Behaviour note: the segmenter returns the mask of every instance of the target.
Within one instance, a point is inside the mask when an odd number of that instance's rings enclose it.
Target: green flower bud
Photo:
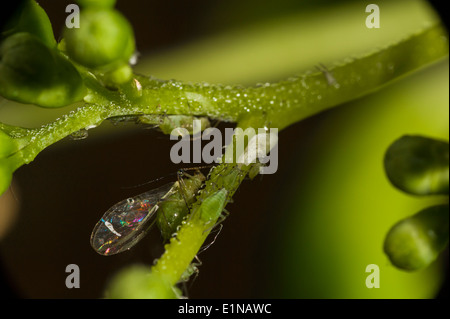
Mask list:
[[[0,131],[0,158],[3,158],[11,154],[15,151],[17,150],[17,145],[15,144],[13,139],[7,134],[1,130]]]
[[[160,275],[151,271],[151,267],[140,265],[133,265],[122,270],[114,276],[108,285],[105,292],[105,297],[111,299],[172,299],[177,297],[172,286],[163,280]]]
[[[113,9],[109,10],[86,9],[80,11],[80,28],[65,29],[64,34],[67,54],[75,61],[85,66],[92,68],[104,68],[111,70],[127,62],[132,55],[135,49],[134,34],[131,26],[125,17],[119,12]]]
[[[34,35],[46,45],[49,47],[55,47],[56,43],[53,32],[51,23],[45,11],[33,0],[28,0],[23,2],[17,13],[12,18],[7,25],[2,35],[6,37],[18,32],[27,32]]]
[[[4,40],[0,47],[0,94],[8,99],[24,103],[30,103],[45,107],[60,107],[82,99],[85,94],[85,88],[80,75],[72,64],[55,50],[51,49],[46,46],[34,36],[28,33],[17,33]]]
[[[385,169],[387,176],[393,185],[405,192],[418,195],[437,194],[448,194],[449,190],[449,143],[420,136],[403,136],[392,144],[387,151],[385,156],[384,163]]]
[[[404,270],[413,271],[426,267],[432,263],[446,246],[449,239],[449,205],[440,205],[427,208],[414,215],[399,222],[391,228],[386,237],[384,244],[384,251],[395,266]]]
[[[78,3],[84,8],[112,8],[115,6],[116,0],[77,0]]]
[[[133,73],[131,67],[127,64],[123,64],[123,65],[117,68],[110,72],[107,72],[104,76],[103,80],[105,81],[105,85],[108,86],[114,87],[118,84],[122,84],[128,82],[132,77]]]
[[[9,162],[6,158],[0,158],[0,196],[6,191],[11,183],[12,178],[13,174],[13,170]]]

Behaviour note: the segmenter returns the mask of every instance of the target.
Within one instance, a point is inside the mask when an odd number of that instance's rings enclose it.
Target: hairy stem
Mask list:
[[[193,206],[190,216],[181,226],[175,237],[172,237],[170,243],[165,246],[165,252],[152,269],[153,273],[157,274],[169,282],[172,286],[179,282],[182,275],[187,268],[198,253],[203,244],[219,218],[220,214],[211,219],[206,220],[200,213],[202,203],[212,194],[219,190],[224,189],[227,191],[227,201],[231,200],[234,193],[241,183],[252,166],[239,166],[226,164],[222,164],[213,169],[204,189],[202,190]]]
[[[77,131],[96,127],[106,119],[117,116],[138,116],[144,114],[154,114],[158,115],[173,114],[204,116],[225,121],[237,122],[241,127],[259,127],[268,126],[281,129],[324,110],[338,105],[374,91],[403,75],[430,63],[434,62],[448,54],[448,37],[441,25],[435,25],[396,44],[386,47],[364,56],[346,61],[339,65],[294,77],[281,82],[260,84],[254,87],[228,86],[203,83],[186,83],[172,80],[164,81],[139,75],[135,75],[132,81],[121,86],[116,90],[109,90],[103,87],[95,76],[86,71],[82,72],[85,83],[91,91],[85,98],[87,104],[49,124],[37,129],[14,128],[0,123],[0,128],[17,140],[21,148],[8,159],[15,169],[26,163],[30,162],[46,147]]]

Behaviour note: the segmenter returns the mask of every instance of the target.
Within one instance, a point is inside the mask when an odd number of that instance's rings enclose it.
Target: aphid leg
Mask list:
[[[188,293],[187,289],[186,284],[185,282],[182,283],[183,287],[182,290],[184,291],[181,293],[177,286],[172,286],[172,290],[177,299],[189,299]]]
[[[186,271],[186,274],[189,276],[183,279],[186,283],[189,279],[190,281],[191,276],[195,273],[195,275],[192,280],[191,283],[198,277],[199,273],[199,268],[202,264],[201,260],[199,259],[197,255],[194,258],[196,261],[191,262],[191,263]]]
[[[197,261],[196,267],[197,265],[197,267],[202,265],[202,263],[200,259],[199,259],[197,255],[196,254],[195,258]]]
[[[197,262],[195,263],[191,263],[191,266],[192,264],[194,269],[195,275],[191,281],[191,286],[192,284],[197,278],[199,274],[199,268],[202,264],[201,260],[199,259],[197,255],[196,254],[195,258]]]
[[[326,79],[329,86],[333,86],[337,88],[339,87],[339,85],[336,80],[333,76],[331,72],[327,69],[327,67],[320,63],[318,64],[320,65],[316,65],[316,68],[323,73]]]
[[[188,195],[187,197],[186,191],[187,187],[184,181],[183,176],[187,176],[187,177],[192,179],[194,177],[186,172],[187,169],[180,169],[177,173],[178,182],[179,188],[181,192],[183,199],[188,209],[189,215],[190,213],[190,206],[187,199]],[[197,172],[201,174],[198,168],[193,168],[198,171]]]
[[[189,295],[188,291],[187,282],[183,281],[182,282],[182,288],[183,294],[181,295],[176,294],[178,295],[176,295],[178,299],[189,299]]]
[[[172,195],[175,193],[176,193],[176,189],[178,188],[178,184],[176,183],[174,183],[174,184],[170,189],[165,195],[161,197],[161,200],[163,200]]]
[[[182,275],[179,282],[182,284],[183,296],[176,296],[180,299],[188,299],[189,297],[188,289],[190,289],[193,283],[199,275],[199,271],[198,267],[202,265],[202,263],[196,254],[195,258],[196,262],[195,261],[191,262],[191,263]],[[189,284],[189,288],[187,285],[188,280],[189,281],[191,277],[195,272],[195,275]]]

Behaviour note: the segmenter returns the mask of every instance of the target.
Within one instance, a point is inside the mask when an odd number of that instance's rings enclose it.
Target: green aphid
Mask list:
[[[227,202],[227,197],[228,193],[226,189],[222,187],[222,189],[216,192],[205,199],[200,206],[199,211],[199,218],[204,221],[206,225],[214,223],[214,225],[221,215],[224,209]]]
[[[184,136],[186,131],[190,135],[194,135],[199,133],[212,125],[207,117],[197,117],[185,115],[158,115],[152,114],[150,115],[144,115],[140,116],[138,120],[140,123],[153,125],[159,128],[164,134],[178,136]],[[199,125],[197,126],[193,124],[198,120]]]
[[[199,171],[194,176],[187,176],[190,178],[183,179],[181,175],[188,175],[184,171],[180,171],[179,175],[179,179],[174,185],[168,195],[164,199],[159,206],[156,223],[164,239],[168,239],[176,232],[178,227],[189,212],[189,208],[193,203],[196,195],[199,189],[205,180],[205,176]]]

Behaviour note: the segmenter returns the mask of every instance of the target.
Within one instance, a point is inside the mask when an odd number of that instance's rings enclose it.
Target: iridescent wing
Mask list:
[[[129,249],[142,239],[153,224],[155,215],[158,208],[158,204],[172,188],[174,184],[171,183],[161,187],[124,200],[119,202],[114,205],[106,212],[95,226],[91,235],[91,245],[98,254],[105,255],[112,255],[117,254]]]

